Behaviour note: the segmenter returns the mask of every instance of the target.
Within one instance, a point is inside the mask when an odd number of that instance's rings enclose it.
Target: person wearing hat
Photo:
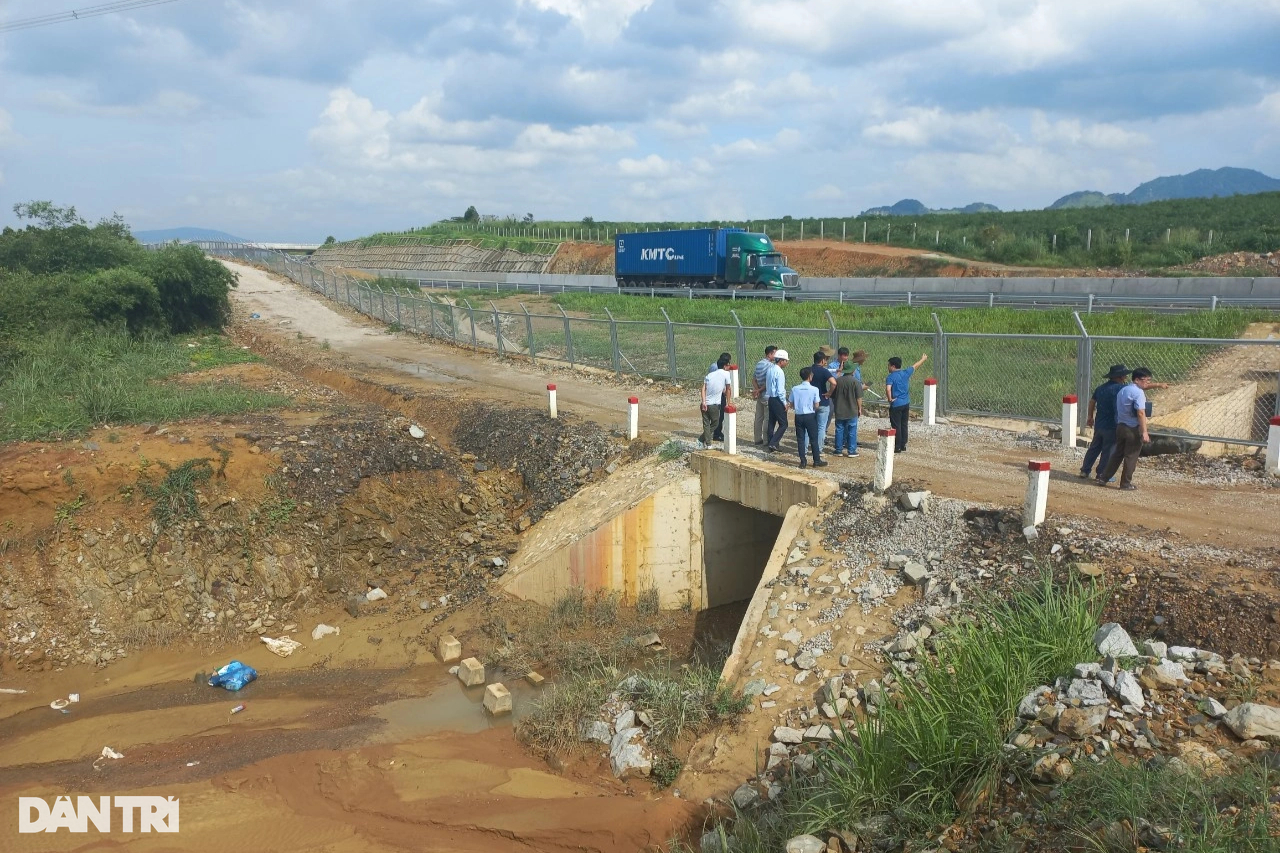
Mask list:
[[[769,452],[778,452],[779,444],[787,429],[788,423],[786,401],[787,393],[784,370],[789,362],[789,355],[786,350],[777,350],[774,354],[773,363],[766,372],[764,393],[769,411],[768,434],[766,447]]]
[[[1093,436],[1087,449],[1079,476],[1084,479],[1091,476],[1096,462],[1096,472],[1099,477],[1107,465],[1116,440],[1116,399],[1130,372],[1123,364],[1112,365],[1107,374],[1107,380],[1093,391],[1088,404],[1086,425],[1093,429]]]
[[[1137,490],[1132,480],[1143,445],[1150,442],[1145,391],[1153,385],[1151,371],[1143,366],[1133,369],[1131,383],[1123,386],[1116,397],[1116,442],[1108,463],[1094,482],[1103,488],[1122,466],[1120,485],[1121,490]]]

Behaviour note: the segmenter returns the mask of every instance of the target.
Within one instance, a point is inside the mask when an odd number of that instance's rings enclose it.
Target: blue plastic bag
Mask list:
[[[230,691],[237,691],[258,677],[255,669],[234,660],[228,664],[217,670],[209,680],[209,686],[222,687]]]

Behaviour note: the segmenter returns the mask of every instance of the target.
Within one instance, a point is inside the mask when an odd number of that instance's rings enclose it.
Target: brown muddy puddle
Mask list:
[[[428,655],[391,658],[363,641],[362,631],[344,630],[343,643],[280,660],[249,645],[230,655],[259,669],[260,677],[237,694],[194,682],[193,673],[209,670],[210,662],[193,652],[152,652],[105,671],[84,670],[42,674],[20,684],[26,695],[0,695],[0,851],[227,851],[231,853],[361,853],[365,851],[638,851],[661,844],[690,825],[693,807],[642,782],[630,789],[613,779],[604,761],[563,777],[524,751],[513,735],[512,724],[541,690],[516,677],[503,680],[513,695],[516,716],[492,718],[482,709],[483,688],[466,688]],[[137,795],[179,797],[181,814],[178,834],[123,832],[118,812],[111,832],[18,834],[18,797]],[[76,689],[82,697],[63,714],[48,707],[48,702]],[[106,745],[125,757],[96,761]]]

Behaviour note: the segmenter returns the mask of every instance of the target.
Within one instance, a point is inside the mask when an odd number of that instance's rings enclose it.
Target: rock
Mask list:
[[[442,662],[448,663],[457,660],[461,659],[461,644],[452,634],[444,634],[439,637],[437,648],[437,655]]]
[[[366,601],[371,602],[382,600],[388,597],[386,592],[380,588],[376,587],[367,591],[364,597]]]
[[[531,671],[525,675],[525,679],[529,684],[536,687],[540,686],[544,683],[545,678],[535,671]]]
[[[794,645],[798,645],[803,640],[803,636],[798,629],[792,628],[792,629],[783,634],[781,638],[783,641]]]
[[[908,511],[916,511],[927,512],[927,502],[930,495],[929,491],[916,491],[904,493],[899,497],[899,503],[903,510]]]
[[[815,767],[815,760],[813,756],[807,753],[794,756],[792,759],[792,766],[795,771],[806,774],[812,773]]]
[[[833,731],[830,726],[823,724],[808,727],[803,733],[803,739],[807,741],[830,741],[833,736]]]
[[[465,686],[477,686],[483,684],[485,680],[485,667],[475,658],[468,658],[460,662],[457,675]]]
[[[929,576],[928,567],[921,563],[912,561],[908,563],[903,567],[902,572],[903,577],[906,582],[912,585],[919,585]]]
[[[633,710],[627,709],[617,715],[614,722],[614,732],[620,732],[635,727],[636,723],[636,715]]]
[[[1038,536],[1038,531],[1034,525],[1029,525],[1024,527],[1022,532],[1025,539],[1029,542],[1035,540]]]
[[[1056,724],[1057,730],[1061,733],[1077,740],[1099,733],[1108,716],[1109,706],[1104,704],[1077,708],[1068,708],[1059,715]]]
[[[1104,572],[1101,566],[1095,563],[1076,563],[1075,568],[1076,572],[1083,577],[1087,577],[1093,579],[1103,578]]]
[[[728,848],[726,844],[726,839],[721,830],[717,829],[713,829],[703,834],[700,839],[699,846],[700,853],[728,853]]]
[[[1093,662],[1085,663],[1076,664],[1074,668],[1074,673],[1077,679],[1096,679],[1100,672],[1101,668],[1100,664]]]
[[[910,634],[905,634],[886,647],[886,651],[891,654],[906,652],[908,653],[913,652],[918,648],[919,642],[916,637]]]
[[[754,679],[747,682],[743,688],[742,695],[745,697],[752,698],[763,693],[766,683],[764,679]]]
[[[412,438],[420,440],[426,437],[425,431],[415,424],[411,424],[408,429],[409,433]]]
[[[652,768],[651,758],[643,744],[637,744],[631,741],[643,734],[643,730],[637,726],[619,731],[612,739],[610,750],[610,761],[615,777],[622,779],[637,775],[648,776]]]
[[[1020,703],[1018,709],[1018,716],[1025,719],[1036,719],[1040,705],[1039,701],[1041,697],[1050,692],[1050,688],[1046,686],[1041,686],[1027,695]]]
[[[1166,434],[1152,436],[1152,441],[1143,445],[1141,451],[1141,457],[1197,453],[1203,444],[1200,440],[1190,438],[1191,433],[1184,429],[1152,424],[1153,432],[1157,429]]]
[[[801,562],[805,557],[805,553],[798,547],[792,550],[789,555],[787,561],[787,565],[792,565]]]
[[[1198,707],[1202,713],[1212,718],[1217,719],[1222,717],[1227,713],[1227,709],[1220,703],[1211,697],[1207,697],[1198,703]]]
[[[1129,705],[1140,710],[1146,706],[1142,688],[1137,677],[1128,671],[1122,671],[1115,676],[1112,692],[1121,700],[1122,704]]]
[[[1168,658],[1168,647],[1166,643],[1147,640],[1143,642],[1141,647],[1143,654],[1160,659]]]
[[[1199,649],[1181,646],[1170,646],[1167,650],[1167,656],[1172,660],[1184,663],[1195,663],[1198,659]]]
[[[585,742],[595,742],[605,744],[610,744],[612,737],[612,733],[608,723],[598,720],[586,721],[579,724],[579,740]]]
[[[752,784],[743,784],[736,789],[731,796],[731,800],[734,806],[739,809],[744,810],[756,804],[759,800],[759,792]]]
[[[1275,744],[1280,744],[1280,708],[1263,704],[1250,702],[1239,705],[1224,715],[1222,719],[1229,728],[1242,740],[1259,739]]]
[[[1097,629],[1093,637],[1093,642],[1100,655],[1118,657],[1138,657],[1138,651],[1127,632],[1117,623],[1106,623]]]
[[[315,627],[311,633],[313,641],[317,641],[331,634],[335,635],[340,634],[341,629],[336,627],[321,623]]]
[[[785,853],[826,853],[827,847],[825,842],[813,835],[803,835],[792,838],[786,842],[785,848]]]
[[[498,716],[512,713],[512,699],[509,690],[500,682],[487,685],[482,705],[491,716]]]
[[[908,562],[911,562],[910,557],[904,554],[896,554],[889,557],[888,564],[891,569],[899,570],[906,566]]]
[[[812,670],[817,664],[816,658],[811,652],[805,651],[797,655],[795,659],[795,664],[799,669],[806,670]]]
[[[1070,683],[1066,692],[1067,699],[1077,699],[1085,706],[1106,705],[1107,701],[1102,682],[1098,680],[1086,679],[1073,679]]]
[[[786,744],[799,744],[803,742],[804,738],[804,732],[798,729],[782,726],[773,728],[772,738],[776,742]]]

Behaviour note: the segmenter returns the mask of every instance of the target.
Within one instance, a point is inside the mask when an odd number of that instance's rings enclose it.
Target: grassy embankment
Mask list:
[[[1111,845],[1106,828],[1126,819],[1133,828],[1145,820],[1171,829],[1187,852],[1276,850],[1267,802],[1276,778],[1261,765],[1213,779],[1113,758],[1083,769],[1049,798],[1027,784],[1036,755],[1006,746],[1017,723],[1017,704],[1033,689],[1070,673],[1074,664],[1097,659],[1091,640],[1104,596],[1100,589],[1055,581],[1047,571],[1038,580],[1002,594],[990,593],[934,636],[932,654],[922,659],[914,678],[904,678],[890,699],[818,754],[814,774],[793,779],[778,802],[759,811],[741,813],[718,827],[726,853],[775,853],[793,836],[843,831],[895,844],[890,849],[932,849],[940,829],[1001,806],[1011,789],[1024,788],[1033,794],[1005,812],[1019,812],[1009,830],[984,840],[982,850],[1134,850],[1134,839],[1119,832]]]
[[[0,441],[69,437],[101,424],[166,420],[258,410],[282,404],[285,399],[227,382],[207,383],[170,380],[179,375],[254,359],[217,333],[230,317],[229,290],[236,284],[233,274],[192,247],[171,247],[149,253],[133,240],[126,225],[117,217],[89,227],[73,210],[36,202],[15,207],[16,213],[37,223],[20,230],[6,228],[0,236]]]
[[[437,241],[460,238],[477,239],[494,248],[509,247],[524,251],[546,251],[532,247],[543,241],[579,240],[608,242],[617,231],[657,230],[728,226],[763,230],[776,239],[794,240],[815,238],[862,240],[864,224],[868,242],[937,251],[967,259],[1048,268],[1110,267],[1154,270],[1181,265],[1206,255],[1243,250],[1262,252],[1280,249],[1280,192],[1242,196],[1188,199],[1094,208],[963,214],[932,214],[916,217],[787,217],[741,221],[706,221],[626,222],[585,220],[524,222],[514,218],[480,223],[445,221],[403,232],[377,234],[360,241],[367,245],[392,244],[406,240]],[[1244,269],[1239,275],[1273,275],[1265,269]]]

